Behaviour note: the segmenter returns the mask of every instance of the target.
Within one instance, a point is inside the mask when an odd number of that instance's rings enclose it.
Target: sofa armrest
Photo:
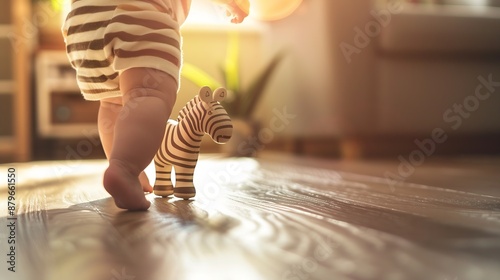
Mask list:
[[[406,5],[401,13],[394,14],[389,25],[383,29],[379,38],[379,47],[383,52],[408,53],[444,53],[448,54],[477,53],[500,54],[500,8],[492,7],[454,6],[446,5],[428,6]]]

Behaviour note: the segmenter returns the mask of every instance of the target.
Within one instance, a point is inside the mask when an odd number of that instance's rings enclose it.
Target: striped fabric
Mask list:
[[[226,111],[219,102],[223,100],[226,95],[225,89],[219,88],[212,93],[209,87],[204,87],[200,90],[200,94],[186,104],[180,112],[177,120],[169,120],[167,124],[164,140],[159,150],[154,159],[156,172],[156,180],[154,188],[154,194],[165,197],[173,194],[177,197],[187,199],[195,196],[196,192],[193,182],[193,175],[198,159],[202,137],[207,133],[217,143],[226,143],[230,138],[232,134],[232,123]],[[175,179],[176,183],[174,188],[171,180],[172,170],[173,166],[175,170]]]
[[[84,98],[88,100],[97,100],[121,95],[119,87],[119,74],[128,69],[138,67],[152,68],[161,70],[170,75],[178,82],[182,60],[181,51],[181,37],[179,28],[186,18],[191,0],[77,0],[72,2],[72,10],[68,15],[62,29],[66,44],[66,50],[71,64],[77,71],[77,81]]]

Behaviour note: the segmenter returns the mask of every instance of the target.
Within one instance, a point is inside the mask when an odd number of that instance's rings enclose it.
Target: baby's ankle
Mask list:
[[[107,168],[115,168],[123,172],[125,172],[132,176],[137,177],[139,176],[142,171],[133,164],[119,159],[110,159],[109,162],[109,167]]]

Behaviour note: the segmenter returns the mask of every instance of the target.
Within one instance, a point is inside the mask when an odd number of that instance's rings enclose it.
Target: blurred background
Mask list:
[[[198,91],[200,81],[227,87],[231,92],[225,108],[247,108],[230,112],[235,124],[235,138],[226,146],[216,145],[207,139],[202,146],[203,153],[222,152],[236,156],[254,156],[267,151],[275,151],[300,155],[343,158],[398,157],[419,149],[426,155],[496,154],[500,152],[500,13],[500,0],[299,0],[251,1],[250,17],[241,25],[230,25],[223,10],[204,0],[193,0],[193,9],[182,29],[184,57],[182,84],[172,118]],[[98,103],[83,101],[76,84],[75,75],[67,60],[59,27],[69,5],[63,0],[1,0],[0,25],[0,162],[42,160],[104,158],[97,134],[96,124]]]

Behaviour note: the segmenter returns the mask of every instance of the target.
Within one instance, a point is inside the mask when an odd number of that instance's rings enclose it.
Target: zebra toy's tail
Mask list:
[[[209,87],[202,87],[199,94],[183,107],[180,112],[177,121],[171,120],[167,121],[165,136],[162,144],[154,159],[156,172],[156,180],[154,188],[154,193],[159,196],[166,197],[172,194],[179,198],[188,199],[195,196],[196,190],[193,181],[194,172],[198,159],[202,137],[207,133],[215,142],[220,144],[225,143],[231,138],[233,126],[231,120],[226,111],[220,103],[227,95],[227,91],[223,88],[216,89],[213,93]],[[172,181],[172,171],[175,171],[175,189]]]

